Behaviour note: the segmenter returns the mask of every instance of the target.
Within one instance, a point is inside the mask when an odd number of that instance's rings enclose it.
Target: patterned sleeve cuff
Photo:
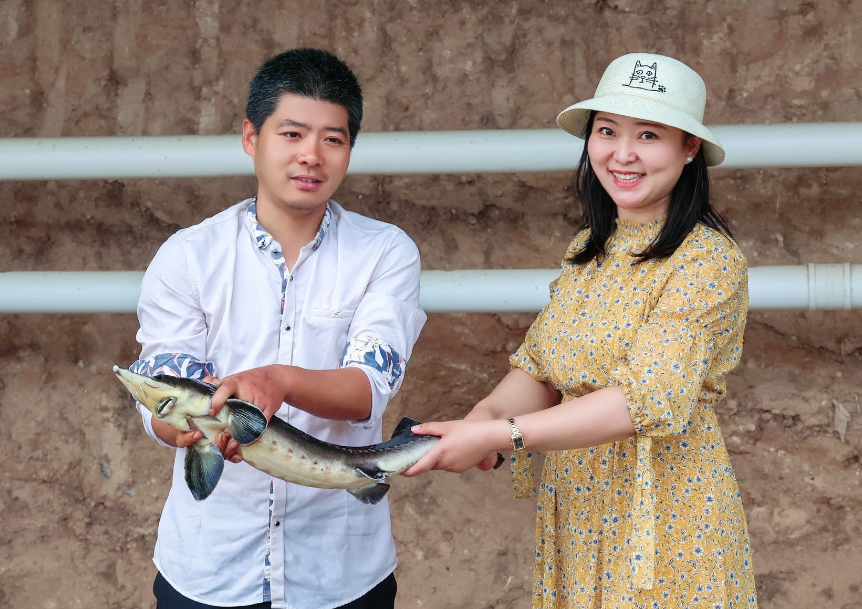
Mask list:
[[[164,353],[148,358],[136,361],[129,366],[130,371],[150,377],[161,374],[170,376],[191,378],[200,380],[207,375],[215,376],[214,363],[202,361],[190,355],[179,353]],[[162,446],[174,449],[178,448],[163,441],[155,432],[152,425],[152,415],[149,410],[137,402],[136,407],[141,415],[143,424],[147,434],[158,442]]]
[[[389,388],[394,391],[399,384],[406,364],[405,360],[388,344],[372,334],[361,334],[351,340],[345,345],[340,363],[339,368],[354,366],[366,366],[382,374]]]
[[[215,376],[214,363],[200,360],[191,355],[180,353],[163,353],[142,360],[138,360],[128,367],[130,371],[150,377],[161,374],[171,376],[188,378],[200,380],[207,376]]]

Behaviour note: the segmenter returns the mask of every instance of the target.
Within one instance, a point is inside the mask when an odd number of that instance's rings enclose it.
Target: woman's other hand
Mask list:
[[[421,459],[402,474],[409,477],[418,475],[432,469],[462,473],[476,466],[484,470],[492,469],[497,460],[497,450],[504,447],[509,437],[509,426],[505,420],[466,420],[424,423],[412,428],[413,432],[422,435],[438,435],[442,439]]]

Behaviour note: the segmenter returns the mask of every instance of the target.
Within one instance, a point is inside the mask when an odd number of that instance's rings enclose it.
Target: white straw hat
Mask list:
[[[556,122],[564,130],[580,138],[585,136],[585,130],[591,111],[601,111],[643,120],[651,121],[678,128],[701,139],[707,166],[719,165],[724,159],[725,152],[717,137],[702,124],[706,98],[706,88],[703,80],[696,72],[681,62],[666,56],[642,53],[635,53],[616,58],[606,69],[600,81],[593,98],[575,104],[567,108],[558,115]]]

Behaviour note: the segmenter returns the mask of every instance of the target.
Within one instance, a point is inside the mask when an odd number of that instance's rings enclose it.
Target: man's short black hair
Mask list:
[[[350,144],[352,148],[360,129],[363,111],[362,92],[356,76],[344,62],[334,55],[321,49],[301,48],[286,51],[269,59],[262,65],[249,84],[249,94],[245,114],[259,134],[264,123],[274,112],[284,94],[289,93],[342,106],[347,110]]]

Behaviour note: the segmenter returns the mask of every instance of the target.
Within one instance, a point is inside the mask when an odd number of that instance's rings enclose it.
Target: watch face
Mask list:
[[[521,437],[513,437],[512,440],[514,449],[516,450],[520,450],[524,449],[524,445],[523,438]]]

